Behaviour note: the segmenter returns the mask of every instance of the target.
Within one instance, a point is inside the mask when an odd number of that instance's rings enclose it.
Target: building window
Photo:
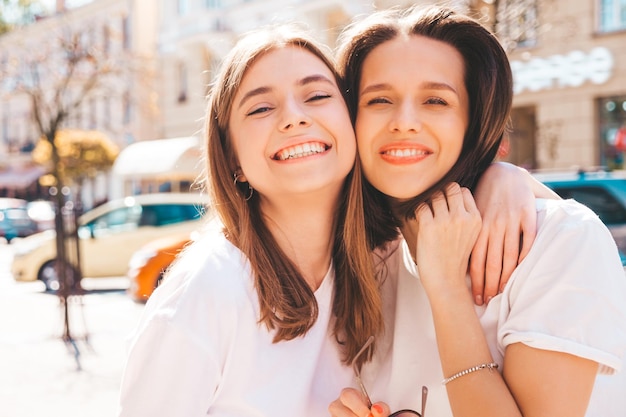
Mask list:
[[[102,34],[103,52],[105,57],[109,55],[110,49],[110,45],[111,39],[110,30],[108,26],[109,25],[104,25],[102,30]]]
[[[131,26],[130,20],[127,16],[123,18],[122,23],[122,35],[123,49],[125,50],[129,50],[131,45]]]
[[[123,98],[123,124],[126,125],[130,123],[131,122],[132,114],[132,108],[131,97],[129,92],[125,92]]]
[[[598,100],[599,127],[600,133],[600,164],[610,169],[625,169],[624,158],[626,151],[626,95],[603,98]]]
[[[600,0],[599,23],[599,32],[608,32],[620,30],[626,30],[626,0]]]
[[[221,0],[205,0],[205,2],[206,8],[213,9],[218,9],[222,7],[221,2]]]
[[[496,32],[499,38],[507,50],[512,50],[519,47],[531,47],[537,44],[539,21],[537,0],[505,0],[497,3],[496,18]]]
[[[8,143],[9,139],[9,109],[8,105],[5,106],[3,110],[2,121],[2,143]]]
[[[189,10],[189,4],[188,0],[177,0],[177,13],[179,16],[183,16],[187,14]]]
[[[103,116],[104,126],[109,132],[112,128],[111,113],[111,101],[109,97],[104,97],[103,100],[103,108],[104,112]]]
[[[179,103],[183,103],[187,101],[188,81],[188,73],[186,65],[183,63],[179,63],[178,68],[178,95],[177,100]]]
[[[97,109],[96,100],[93,96],[89,101],[89,129],[96,129],[97,127]]]

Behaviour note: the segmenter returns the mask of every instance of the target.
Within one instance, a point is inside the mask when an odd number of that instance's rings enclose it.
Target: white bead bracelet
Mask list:
[[[441,384],[445,385],[454,380],[465,375],[484,369],[489,369],[487,370],[492,371],[498,368],[498,363],[491,363],[487,363],[478,365],[467,369],[457,373],[443,380]]]

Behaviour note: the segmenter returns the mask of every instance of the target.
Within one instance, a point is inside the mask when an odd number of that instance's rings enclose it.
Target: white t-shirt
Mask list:
[[[305,336],[286,342],[272,343],[273,333],[259,323],[258,299],[248,265],[243,254],[219,233],[211,233],[192,245],[164,282],[149,299],[136,334],[132,341],[122,383],[120,416],[127,417],[275,416],[328,416],[328,405],[338,397],[341,389],[354,384],[352,368],[342,365],[339,351],[331,331],[331,305],[334,276],[332,267],[315,294],[319,307],[319,318]]]
[[[258,323],[259,313],[258,300],[244,255],[220,234],[214,232],[193,244],[147,303],[141,322],[131,344],[121,390],[121,417],[268,416],[325,416],[329,405],[345,387],[357,387],[351,368],[341,363],[339,350],[331,333],[331,308],[334,274],[332,268],[315,294],[319,305],[319,318],[306,336],[287,342],[272,343],[273,333]],[[626,345],[626,280],[613,242],[607,230],[589,210],[573,202],[538,201],[539,232],[530,254],[516,270],[504,293],[493,299],[487,308],[477,306],[495,361],[501,364],[505,345],[521,340],[534,346],[570,352],[598,361],[605,371],[622,367]],[[387,402],[393,410],[410,407],[420,412],[422,384],[429,388],[426,415],[442,417],[451,416],[443,379],[429,304],[405,244],[393,242],[386,263],[388,276],[381,286],[385,307],[386,335],[378,340],[376,359],[361,371],[372,400]],[[588,416],[601,417],[623,416],[626,409],[626,371],[614,376],[599,374]]]
[[[607,229],[591,210],[572,200],[538,200],[538,234],[529,254],[514,272],[503,293],[497,296],[486,306],[476,308],[495,362],[502,366],[505,348],[509,344],[519,342],[538,348],[564,352],[594,360],[601,365],[587,413],[588,417],[623,417],[626,413],[626,279],[615,244]],[[429,303],[406,245],[403,241],[387,261],[389,275],[383,287],[388,334],[379,342],[378,352],[373,363],[367,365],[361,372],[373,401],[386,401],[394,411],[408,407],[421,411],[421,386],[426,385],[429,391],[425,415],[441,417],[452,416],[445,388],[441,383],[443,378]]]

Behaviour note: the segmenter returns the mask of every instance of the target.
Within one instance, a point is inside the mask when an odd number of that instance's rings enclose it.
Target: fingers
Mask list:
[[[502,292],[506,284],[510,278],[514,270],[517,266],[520,252],[520,230],[512,226],[506,233],[504,240],[504,246],[502,260],[501,276],[499,280],[499,286],[496,292],[493,296],[500,292]]]
[[[474,215],[480,216],[480,214],[472,194],[468,188],[464,187],[460,188],[461,194],[463,201],[463,205],[466,211]]]
[[[476,304],[481,305],[503,291],[517,265],[521,262],[528,253],[536,236],[536,214],[524,212],[520,220],[521,224],[512,221],[505,216],[500,216],[496,218],[486,219],[472,252],[470,262],[470,274],[472,286],[472,293]]]
[[[493,297],[497,295],[499,291],[503,268],[504,241],[506,236],[506,231],[500,224],[495,233],[491,233],[489,238],[485,268],[485,280],[483,298],[487,304]],[[518,258],[515,256],[514,261]]]
[[[498,294],[510,276],[517,264],[518,242],[519,231],[506,231],[507,223],[501,216],[490,221],[485,221],[475,245],[472,250],[469,269],[474,300],[477,305],[482,305]],[[515,250],[512,260],[506,258]],[[516,239],[513,243],[511,238]]]
[[[374,417],[388,417],[391,413],[391,412],[387,404],[382,402],[380,402],[372,404],[371,415]]]
[[[472,250],[469,265],[469,270],[471,281],[471,289],[475,304],[480,305],[484,305],[484,299],[485,267],[485,259],[487,258],[488,234],[483,227],[480,232],[476,242]]]
[[[331,416],[336,417],[369,417],[371,412],[363,395],[360,391],[353,388],[346,388],[341,391],[339,398],[331,403],[328,409]]]
[[[444,189],[434,194],[431,200],[432,211],[434,215],[445,215],[459,210],[463,208],[467,210],[467,206],[475,206],[471,193],[467,189],[460,187],[458,183],[450,183],[444,187]],[[467,192],[463,192],[464,189]]]
[[[480,214],[469,190],[461,187],[456,183],[451,183],[432,196],[430,203],[421,205],[416,212],[417,225],[416,230],[417,247],[415,258],[422,281],[432,295],[436,296],[437,290],[445,287],[461,285],[466,288],[465,280],[468,270],[468,263],[472,249],[479,234],[481,221]]]
[[[520,262],[527,256],[536,237],[537,229],[537,217],[536,212],[533,210],[529,212],[524,212],[522,219],[521,230],[522,228],[522,234],[521,238],[522,242],[522,247],[519,254],[519,258],[518,263]]]

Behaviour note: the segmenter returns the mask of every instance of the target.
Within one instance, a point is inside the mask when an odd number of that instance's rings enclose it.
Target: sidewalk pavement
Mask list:
[[[107,289],[99,288],[107,279],[96,284],[95,288],[82,297],[72,298],[68,304],[70,312],[70,330],[76,347],[63,341],[63,313],[59,298],[54,295],[45,293],[39,283],[11,283],[4,277],[0,277],[0,367],[0,417],[115,417],[117,408],[119,386],[125,358],[127,338],[138,321],[143,305],[133,302],[119,285]]]

